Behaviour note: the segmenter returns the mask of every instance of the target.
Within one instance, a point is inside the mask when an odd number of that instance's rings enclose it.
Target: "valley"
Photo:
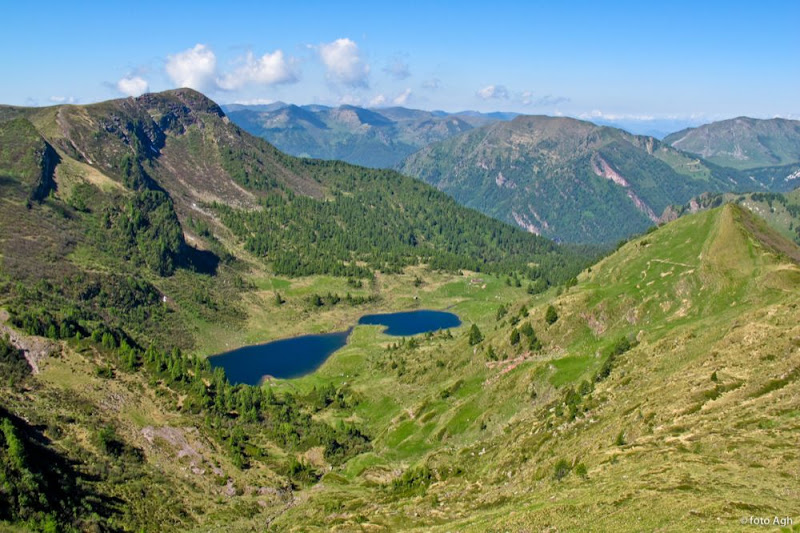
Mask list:
[[[570,119],[519,116],[451,138],[464,169],[478,167],[486,181],[474,190],[537,190],[584,201],[601,194],[613,210],[557,224],[550,213],[576,213],[551,200],[551,211],[526,211],[509,195],[496,203],[539,229],[568,227],[576,242],[640,232],[605,254],[593,246],[565,246],[467,208],[432,186],[395,172],[291,157],[234,125],[218,105],[197,91],[182,89],[95,104],[0,109],[0,299],[5,324],[16,336],[1,340],[0,468],[3,527],[39,530],[189,531],[520,530],[724,530],[739,527],[742,516],[798,516],[800,354],[797,289],[800,284],[800,249],[794,243],[795,194],[755,193],[739,198],[708,195],[741,176],[652,140]],[[211,364],[211,356],[240,348],[303,335],[350,331],[346,343],[308,373],[288,379],[269,378],[247,366],[238,380]],[[445,310],[456,315],[461,325],[399,337],[360,317],[416,310]],[[540,183],[496,167],[493,142],[516,149],[512,164],[541,165]],[[695,198],[656,228],[644,205],[655,215]],[[560,190],[555,178],[581,172],[584,180]],[[620,221],[616,235],[584,220]],[[423,157],[444,149],[434,144],[411,158],[424,169]]]
[[[5,2],[0,97],[0,533],[579,533],[800,532],[800,129],[797,2],[521,2],[432,2],[409,6],[377,2],[207,2]]]

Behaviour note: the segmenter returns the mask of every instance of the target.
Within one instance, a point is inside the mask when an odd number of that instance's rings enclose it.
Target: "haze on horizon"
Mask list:
[[[0,103],[16,105],[51,105],[57,103],[85,103],[185,86],[202,91],[220,103],[267,103],[279,100],[299,104],[351,104],[372,107],[396,105],[422,109],[508,111],[530,114],[566,115],[598,121],[673,120],[699,122],[739,116],[800,118],[797,88],[800,84],[800,39],[795,26],[800,17],[800,3],[767,1],[755,4],[711,1],[699,5],[682,1],[665,4],[622,2],[610,6],[587,2],[560,4],[505,1],[488,6],[475,2],[449,2],[420,10],[353,2],[270,5],[255,2],[231,6],[199,1],[189,7],[146,1],[135,6],[45,2],[32,6],[19,3],[4,7],[9,23],[0,37],[3,53],[0,65],[6,81],[0,87]]]

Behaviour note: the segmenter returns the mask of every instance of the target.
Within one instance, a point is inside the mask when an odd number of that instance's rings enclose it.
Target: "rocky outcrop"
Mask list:
[[[640,211],[646,215],[652,222],[658,222],[660,219],[648,205],[632,190],[629,182],[614,169],[611,166],[603,157],[598,154],[593,154],[591,161],[593,170],[596,175],[612,181],[616,184],[627,189],[626,194],[636,207]]]
[[[7,336],[10,342],[19,349],[21,350],[26,360],[31,368],[33,374],[39,374],[39,362],[44,358],[48,357],[58,349],[57,344],[50,340],[44,337],[25,335],[6,325],[9,315],[5,310],[0,310],[0,336]]]

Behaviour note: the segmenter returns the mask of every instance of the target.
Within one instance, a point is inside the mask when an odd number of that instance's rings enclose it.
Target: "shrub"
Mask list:
[[[538,338],[535,334],[530,338],[529,343],[529,350],[534,352],[538,351],[542,349],[542,345]]]
[[[557,461],[554,466],[554,470],[553,477],[557,482],[567,476],[571,472],[572,468],[569,462],[562,458]]]
[[[546,311],[545,316],[545,320],[548,325],[554,324],[559,318],[556,310],[553,305],[549,305]]]
[[[475,345],[479,343],[483,340],[483,336],[476,324],[473,324],[470,329],[469,334],[469,345]]]
[[[23,355],[22,351],[15,347],[11,342],[7,335],[0,338],[0,376],[5,384],[14,384],[19,383],[26,379],[31,372],[31,369]]]
[[[528,321],[520,327],[520,333],[521,333],[528,337],[534,336],[534,331],[532,326]]]
[[[503,304],[501,304],[501,305],[497,310],[496,316],[496,320],[499,321],[506,315],[508,311],[507,307]]]
[[[489,360],[497,360],[497,355],[492,345],[489,345],[486,355]]]
[[[287,468],[287,475],[293,482],[308,483],[313,483],[318,480],[319,476],[312,466],[303,460],[299,460],[293,456]]]
[[[623,336],[616,340],[610,348],[605,361],[595,376],[593,381],[599,382],[607,378],[610,374],[617,356],[621,355],[630,350],[633,346],[627,338]]]
[[[397,478],[392,481],[391,489],[395,492],[407,494],[410,493],[424,493],[433,480],[433,472],[426,466],[409,468],[405,471],[400,478]]]

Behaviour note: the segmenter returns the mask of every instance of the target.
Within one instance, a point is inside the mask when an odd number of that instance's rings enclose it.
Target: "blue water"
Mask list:
[[[381,325],[386,326],[384,333],[395,336],[409,336],[444,329],[454,328],[460,326],[461,322],[458,316],[448,312],[428,310],[413,311],[382,314],[365,315],[359,319],[358,325]]]
[[[208,358],[213,367],[222,367],[229,381],[235,384],[243,383],[253,385],[259,384],[266,375],[278,378],[292,378],[301,376],[314,371],[334,352],[344,346],[351,330],[346,331],[323,334],[313,334],[284,339],[258,345],[247,346]]]
[[[222,367],[229,381],[235,384],[257,385],[267,376],[284,379],[300,377],[316,370],[332,354],[346,344],[351,329],[345,331],[322,334],[314,334],[279,340],[263,344],[243,347],[208,358],[212,367]],[[422,310],[416,311],[382,314],[364,315],[357,324],[370,325],[384,325],[386,335],[407,336],[444,329],[458,327],[461,323],[459,317],[452,313],[440,311]]]

